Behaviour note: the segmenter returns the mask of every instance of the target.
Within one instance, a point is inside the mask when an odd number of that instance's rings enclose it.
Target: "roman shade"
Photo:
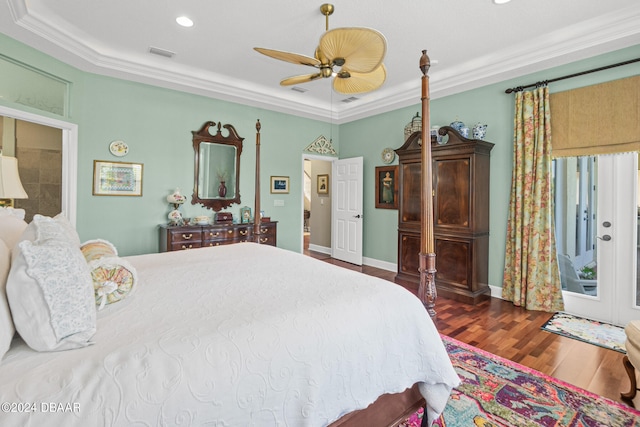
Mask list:
[[[567,91],[551,94],[550,99],[551,107],[552,157],[563,157],[608,154],[622,152],[640,151],[640,76],[631,77]]]

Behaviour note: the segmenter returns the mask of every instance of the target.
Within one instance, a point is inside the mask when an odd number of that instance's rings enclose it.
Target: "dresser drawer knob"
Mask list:
[[[246,236],[248,232],[247,230],[240,230],[240,233],[242,236]]]
[[[265,237],[266,238],[260,238],[260,242],[263,243],[267,243],[265,242],[269,241],[269,238]]]
[[[193,234],[191,233],[187,235],[186,234],[182,234],[183,239],[188,240],[192,238],[193,236]]]
[[[212,237],[218,237],[220,234],[220,232],[214,232],[216,233],[210,232],[209,231],[209,236]]]
[[[233,234],[233,230],[228,230],[228,234]]]
[[[261,234],[266,234],[268,230],[267,228],[261,228],[260,231]]]
[[[187,245],[189,246],[184,245],[183,244],[181,248],[184,250],[192,249],[194,247],[191,245]]]

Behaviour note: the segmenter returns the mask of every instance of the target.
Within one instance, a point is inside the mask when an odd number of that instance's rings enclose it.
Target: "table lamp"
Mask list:
[[[26,199],[28,196],[22,185],[19,175],[17,158],[13,157],[4,156],[0,154],[0,199],[10,199],[8,204],[4,205],[13,206],[13,199]]]

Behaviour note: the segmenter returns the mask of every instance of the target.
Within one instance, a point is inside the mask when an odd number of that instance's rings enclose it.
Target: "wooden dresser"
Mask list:
[[[434,238],[436,258],[436,269],[435,282],[438,295],[473,304],[488,298],[490,291],[488,285],[489,217],[490,152],[494,143],[464,138],[452,128],[445,126],[439,132],[448,136],[448,143],[441,145],[432,142],[434,227]],[[410,136],[402,147],[396,150],[399,158],[399,213],[398,236],[398,270],[396,281],[406,286],[417,289],[419,282],[419,259],[421,232],[421,156],[420,131]]]
[[[244,223],[242,224],[225,224],[177,226],[163,225],[160,226],[160,251],[162,252],[191,249],[210,246],[215,246],[254,241],[254,223]],[[261,222],[260,229],[259,243],[276,246],[277,230],[277,222]]]

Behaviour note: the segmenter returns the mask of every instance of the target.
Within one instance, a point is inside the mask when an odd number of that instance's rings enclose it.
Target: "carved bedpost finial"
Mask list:
[[[420,59],[420,64],[419,66],[424,76],[427,74],[430,68],[430,59],[428,55],[427,54],[427,50],[422,50],[422,55]]]
[[[259,119],[257,119],[256,125],[256,129],[259,134],[261,127],[261,125]]]

